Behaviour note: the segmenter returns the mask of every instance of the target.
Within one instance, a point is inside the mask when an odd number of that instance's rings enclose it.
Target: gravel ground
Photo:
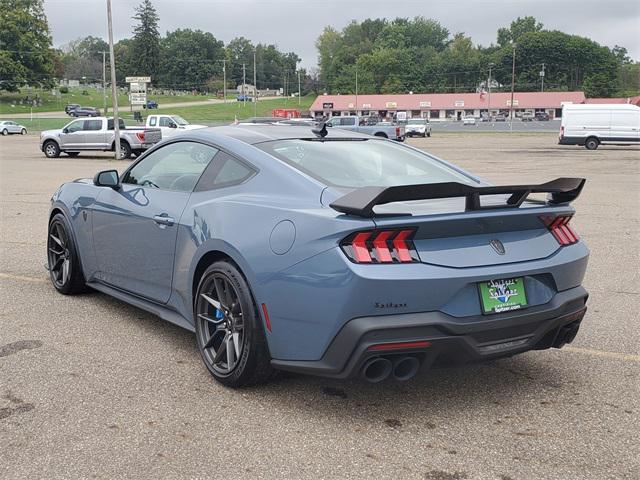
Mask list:
[[[450,134],[408,141],[497,182],[533,183],[561,176],[585,176],[589,181],[576,206],[578,213],[572,224],[593,250],[585,285],[590,292],[589,311],[575,343],[561,350],[539,351],[468,368],[437,370],[407,383],[365,384],[291,375],[264,387],[233,391],[214,383],[199,359],[192,334],[99,293],[65,298],[54,291],[43,268],[49,197],[60,183],[122,163],[109,162],[106,155],[48,160],[38,150],[36,136],[0,138],[0,478],[203,478],[346,479],[350,478],[455,480],[460,479],[639,479],[640,354],[639,339],[640,149],[604,146],[596,151],[557,146],[555,135]]]

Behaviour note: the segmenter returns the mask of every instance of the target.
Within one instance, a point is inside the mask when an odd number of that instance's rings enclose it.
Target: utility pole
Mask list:
[[[301,104],[301,81],[300,70],[298,70],[298,101],[299,107]]]
[[[540,71],[541,83],[541,92],[544,92],[544,86],[545,68],[545,63],[542,63],[542,70]]]
[[[257,85],[256,64],[256,52],[254,49],[253,56],[253,70],[254,102],[254,117],[258,116],[257,115]]]
[[[243,107],[246,106],[246,95],[245,91],[246,83],[246,67],[245,63],[242,64],[243,76],[242,92],[243,100]]]
[[[226,103],[226,59],[223,59],[223,102]]]
[[[512,78],[511,91],[510,114],[510,131],[513,131],[513,125],[514,103],[514,98],[515,76],[515,72],[516,50],[516,46],[517,45],[513,44],[512,65]]]
[[[491,111],[490,113],[491,105],[491,91],[492,79],[491,72],[493,65],[493,63],[489,63],[489,69],[488,90],[488,112],[489,120],[491,120]]]
[[[107,113],[107,105],[106,82],[106,51],[102,51],[102,68],[103,66],[102,72],[103,94],[103,112],[106,117]]]
[[[356,61],[355,76],[355,107],[356,115],[358,115],[358,72],[357,63]]]
[[[111,0],[107,0],[108,30],[109,42],[110,64],[112,95],[113,119],[114,123],[115,151],[115,159],[117,160],[121,157],[120,146],[120,134],[119,127],[118,104],[115,67],[113,39],[112,18]]]

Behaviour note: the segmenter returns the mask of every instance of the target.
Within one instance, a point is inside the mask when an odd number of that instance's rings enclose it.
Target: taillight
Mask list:
[[[136,132],[136,135],[138,139],[142,142],[146,141],[145,140],[145,132],[143,131],[141,132]]]
[[[396,127],[396,136],[397,138],[400,137],[400,131],[401,131],[400,127]]]
[[[560,131],[560,138],[563,138],[564,136],[564,126],[561,126]]]
[[[415,229],[391,229],[387,230],[361,231],[350,235],[343,240],[340,245],[342,249],[349,259],[355,263],[373,263],[377,264],[402,263],[414,263],[420,261],[417,251],[413,242],[413,238],[415,234]]]
[[[548,216],[540,217],[549,230],[560,245],[570,245],[575,243],[579,240],[579,236],[575,233],[569,225],[572,215],[561,215],[556,217]]]

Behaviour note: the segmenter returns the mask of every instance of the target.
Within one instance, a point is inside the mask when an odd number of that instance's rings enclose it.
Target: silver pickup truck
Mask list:
[[[62,151],[73,158],[83,151],[113,151],[115,141],[113,118],[101,117],[74,120],[61,129],[44,131],[40,134],[40,148],[47,158],[57,158]],[[125,127],[124,122],[120,119],[119,123],[120,135],[121,158],[125,159],[130,157],[132,153],[138,156],[145,150],[149,148],[162,139],[162,134],[160,128],[130,127]]]
[[[403,126],[380,123],[373,125],[366,125],[367,122],[364,121],[366,117],[352,116],[340,116],[331,118],[326,124],[327,127],[334,127],[371,135],[381,137],[388,138],[394,140],[401,141],[405,141],[405,130]]]

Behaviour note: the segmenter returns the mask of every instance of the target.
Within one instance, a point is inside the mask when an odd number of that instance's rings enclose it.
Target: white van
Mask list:
[[[630,104],[568,104],[563,106],[559,143],[563,145],[583,145],[590,150],[596,150],[600,144],[612,144],[623,145],[640,144],[640,107]]]

